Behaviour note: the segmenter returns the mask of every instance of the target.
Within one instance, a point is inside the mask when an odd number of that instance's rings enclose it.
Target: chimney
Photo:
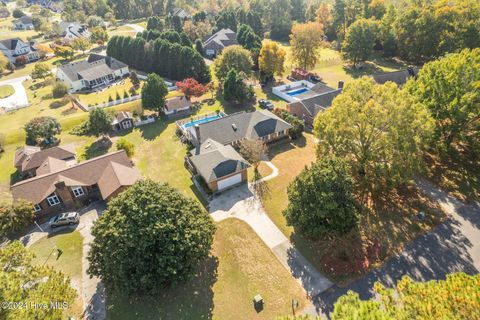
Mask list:
[[[198,142],[199,146],[201,144],[200,133],[199,125],[197,124],[194,125],[194,126],[196,138]]]
[[[343,89],[344,85],[344,81],[340,80],[338,83],[338,89]]]

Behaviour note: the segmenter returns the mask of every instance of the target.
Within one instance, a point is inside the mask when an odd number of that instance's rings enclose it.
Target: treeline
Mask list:
[[[163,77],[174,80],[182,80],[186,78],[191,77],[202,83],[206,83],[210,81],[211,77],[209,69],[201,55],[191,47],[185,46],[178,43],[174,43],[160,37],[153,40],[146,41],[141,35],[135,38],[127,36],[115,36],[108,42],[107,51],[107,55],[111,56],[123,62],[136,69],[150,73],[155,73]]]
[[[178,32],[171,30],[161,32],[157,30],[145,30],[142,32],[137,34],[137,37],[140,37],[148,41],[159,39],[163,39],[173,43],[177,43],[183,46],[193,47],[193,45],[191,41],[187,35],[183,32]]]

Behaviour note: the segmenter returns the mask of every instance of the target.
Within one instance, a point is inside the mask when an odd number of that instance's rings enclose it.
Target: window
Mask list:
[[[81,187],[72,187],[72,191],[75,197],[79,197],[84,195],[85,194],[83,188]]]
[[[41,206],[39,204],[35,204],[33,210],[34,208],[34,212],[37,212],[42,210]]]
[[[132,124],[130,120],[126,120],[128,121],[125,121],[122,123],[123,127],[123,129],[127,129],[132,127]]]
[[[60,204],[60,201],[58,197],[55,193],[52,193],[48,198],[47,196],[47,201],[50,206],[52,206]]]

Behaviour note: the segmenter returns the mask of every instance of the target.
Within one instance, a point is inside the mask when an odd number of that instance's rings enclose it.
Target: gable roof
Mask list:
[[[416,67],[408,67],[411,69],[397,71],[374,75],[372,75],[372,77],[377,84],[383,84],[389,81],[396,83],[399,87],[403,85],[407,82],[408,78],[413,77],[411,76],[417,77],[419,72],[420,68]]]
[[[98,183],[101,194],[111,194],[111,188],[110,184],[116,185],[120,185],[132,182],[135,176],[139,180],[140,174],[134,175],[132,170],[119,170],[124,167],[112,168],[110,173],[107,172],[107,168],[112,163],[116,163],[122,166],[127,167],[136,171],[125,152],[123,150],[97,157],[63,169],[42,175],[16,183],[10,188],[14,199],[24,199],[35,204],[41,202],[55,190],[55,184],[61,182],[68,186],[90,186]],[[102,178],[102,183],[99,182]]]
[[[19,38],[12,38],[10,39],[0,40],[0,44],[1,44],[8,50],[15,50],[18,44],[23,45],[27,44],[27,42],[25,42]]]
[[[201,144],[210,138],[224,145],[245,138],[255,140],[273,133],[280,132],[291,128],[291,125],[267,110],[257,110],[253,112],[240,112],[233,114],[208,122],[203,123],[198,125],[198,129],[200,133],[200,138],[198,142]]]
[[[165,108],[169,111],[172,111],[185,108],[190,106],[190,103],[185,96],[179,96],[177,97],[176,97],[169,99],[166,100]]]
[[[88,81],[96,79],[103,76],[106,76],[113,73],[114,71],[128,66],[122,62],[110,57],[99,55],[90,55],[88,59],[80,61],[70,63],[59,67],[58,69],[62,71],[72,82],[84,79]]]
[[[26,146],[16,149],[14,156],[14,165],[15,167],[20,166],[27,156],[31,156],[34,153],[41,151],[41,148],[36,146]]]
[[[140,179],[141,177],[138,171],[133,167],[122,164],[115,162],[110,162],[105,169],[102,175],[98,181],[98,185],[103,199],[107,199],[117,190],[121,187],[133,185],[136,181]]]
[[[112,121],[112,125],[118,124],[119,123],[125,120],[134,120],[132,113],[127,111],[121,111],[117,113]]]
[[[83,37],[87,34],[88,30],[88,26],[86,24],[82,24],[78,22],[73,22],[63,21],[59,23],[59,26],[63,32],[63,35],[66,35],[67,31],[77,37]]]
[[[14,21],[14,23],[21,23],[25,25],[28,24],[32,24],[33,22],[32,17],[27,15],[25,15],[21,17]]]
[[[213,42],[220,46],[224,48],[231,45],[238,45],[236,33],[230,29],[221,29],[210,37],[204,42],[204,47],[208,46],[209,44]]]
[[[56,146],[46,149],[41,150],[32,148],[27,146],[16,150],[15,155],[14,162],[16,166],[21,166],[21,170],[22,172],[38,168],[49,158],[53,158],[63,160],[75,157],[75,148],[73,144],[68,144],[66,145]],[[36,152],[33,150],[37,150]]]
[[[251,166],[232,146],[228,145],[225,146],[210,139],[201,145],[200,149],[203,150],[200,154],[194,155],[190,157],[190,160],[200,174],[208,183],[243,170]]]
[[[36,175],[41,175],[61,170],[67,167],[67,163],[64,161],[56,158],[50,157],[48,157],[36,170]]]
[[[298,104],[303,106],[308,112],[312,118],[315,118],[318,113],[319,112],[331,106],[334,99],[337,96],[342,92],[342,89],[331,89],[332,91],[327,92],[320,94],[304,99],[290,103],[289,106],[294,106]]]

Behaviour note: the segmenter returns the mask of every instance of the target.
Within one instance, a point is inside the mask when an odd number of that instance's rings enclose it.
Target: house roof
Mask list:
[[[27,43],[18,38],[12,38],[10,39],[0,40],[0,43],[8,50],[13,50],[17,47],[18,43]]]
[[[30,24],[34,23],[32,21],[32,17],[27,15],[25,15],[21,17],[16,20],[15,19],[15,23]]]
[[[400,86],[405,84],[407,82],[408,78],[414,76],[414,77],[418,76],[418,75],[420,68],[416,67],[412,67],[410,72],[407,68],[407,70],[403,70],[374,75],[372,75],[372,77],[377,84],[383,84],[389,81],[393,82]],[[409,73],[413,71],[413,74]]]
[[[309,112],[310,116],[314,118],[318,113],[318,112],[331,106],[332,103],[335,97],[339,95],[342,91],[342,89],[331,89],[331,91],[320,94],[315,95],[302,100],[293,102],[288,105],[293,106],[299,104],[301,105]]]
[[[209,122],[203,123],[198,125],[200,136],[199,143],[201,144],[210,138],[224,145],[231,143],[231,142],[245,138],[254,140],[268,135],[273,133],[280,132],[291,128],[291,125],[267,110],[257,110],[253,112],[240,112],[223,117]]]
[[[125,152],[123,150],[97,157],[63,169],[38,176],[17,183],[10,187],[14,199],[24,199],[33,203],[39,203],[51,194],[55,189],[55,184],[61,182],[68,186],[90,186],[98,183],[101,195],[111,195],[113,186],[133,184],[133,178],[140,179],[140,173],[134,174],[132,170],[136,171]],[[121,166],[112,165],[116,168],[109,168],[113,163],[117,164]],[[127,171],[123,167],[129,168]]]
[[[237,39],[236,33],[230,29],[221,29],[210,37],[204,42],[204,47],[209,45],[210,43],[214,42],[220,46],[225,48],[225,47],[238,44]]]
[[[174,8],[171,12],[170,14],[173,16],[177,16],[181,18],[186,18],[191,16],[183,9],[181,8]]]
[[[129,119],[133,120],[133,116],[131,112],[125,111],[119,111],[115,116],[115,117],[112,122],[112,125],[119,123],[127,119]]]
[[[110,57],[98,55],[94,55],[90,55],[88,59],[67,64],[59,67],[59,71],[60,70],[73,82],[78,80],[83,79],[90,81],[98,78],[104,76],[111,74],[116,70],[126,67],[128,66],[122,62]]]
[[[251,166],[232,146],[228,145],[225,146],[208,138],[201,146],[200,149],[203,150],[200,154],[194,155],[190,157],[192,163],[200,174],[208,183],[246,169]]]
[[[63,160],[75,157],[75,146],[72,144],[68,144],[66,145],[56,146],[46,149],[41,150],[38,148],[26,146],[22,148],[16,150],[14,160],[15,166],[21,166],[21,170],[22,172],[37,168],[41,166],[48,158],[53,158]]]
[[[62,30],[64,36],[69,30],[69,32],[77,37],[81,37],[85,36],[88,31],[88,27],[86,24],[82,24],[78,22],[73,22],[63,21],[59,23],[59,26]]]
[[[176,97],[169,99],[166,100],[165,108],[169,111],[172,111],[186,108],[190,106],[190,103],[185,96],[179,96],[177,97]]]
[[[36,170],[36,175],[41,175],[46,174],[52,172],[59,171],[67,167],[67,163],[63,160],[58,159],[53,157],[48,157]]]

